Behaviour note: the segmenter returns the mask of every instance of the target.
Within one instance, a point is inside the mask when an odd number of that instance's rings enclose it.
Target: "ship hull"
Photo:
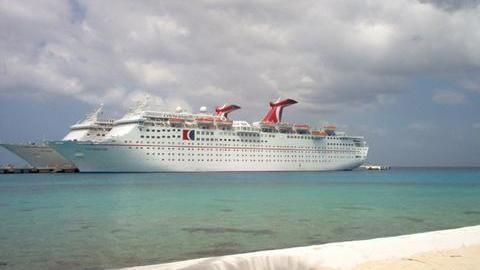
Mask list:
[[[69,169],[73,169],[76,167],[72,162],[65,158],[56,151],[47,145],[43,144],[36,145],[28,144],[1,144],[4,148],[16,155],[27,162],[31,166],[35,168],[48,168]]]
[[[276,153],[277,159],[265,158],[270,150],[249,150],[256,153],[246,158],[239,153],[252,148],[241,147],[237,149],[230,147],[196,147],[181,145],[166,145],[162,146],[102,143],[60,141],[58,142],[50,142],[49,146],[54,149],[77,166],[80,172],[195,172],[218,171],[327,171],[352,170],[365,163],[365,158],[348,158],[333,160],[318,158],[322,153],[311,153],[315,158],[307,158],[307,154],[301,159],[281,159],[282,155],[287,156],[291,151],[287,150],[283,153]]]

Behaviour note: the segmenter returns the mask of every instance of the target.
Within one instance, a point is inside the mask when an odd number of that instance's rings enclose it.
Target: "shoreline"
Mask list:
[[[405,263],[420,262],[425,262],[418,259],[404,257],[418,256],[425,257],[443,263],[458,259],[458,255],[466,261],[467,268],[458,269],[473,269],[468,267],[469,263],[476,265],[480,265],[480,225],[453,229],[365,240],[331,243],[319,245],[272,250],[204,258],[161,264],[121,268],[125,270],[154,270],[177,269],[220,269],[224,270],[255,269],[290,269],[294,270],[313,269],[340,269],[344,270],[351,269],[391,269],[397,265],[401,270]],[[450,251],[453,257],[437,258],[439,254],[449,254]],[[475,256],[463,257],[457,254],[459,251]],[[421,269],[431,269],[429,268],[417,268]]]

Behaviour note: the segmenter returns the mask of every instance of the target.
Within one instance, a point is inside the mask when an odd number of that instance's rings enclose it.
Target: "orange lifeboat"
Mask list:
[[[323,130],[313,130],[312,133],[312,135],[321,136],[327,136],[327,133]]]
[[[300,131],[308,131],[310,128],[310,126],[306,124],[294,124],[293,127],[295,130]]]
[[[335,135],[336,126],[334,125],[326,125],[322,128],[326,133],[326,134],[330,136]]]
[[[214,118],[211,116],[199,116],[195,118],[196,123],[199,125],[213,125],[214,121]]]

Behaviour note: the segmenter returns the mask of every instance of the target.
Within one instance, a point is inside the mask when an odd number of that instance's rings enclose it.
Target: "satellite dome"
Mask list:
[[[201,114],[202,113],[206,113],[207,111],[207,107],[205,106],[201,106],[200,109]]]
[[[177,106],[175,110],[178,114],[179,113],[183,112],[183,108],[181,106]]]

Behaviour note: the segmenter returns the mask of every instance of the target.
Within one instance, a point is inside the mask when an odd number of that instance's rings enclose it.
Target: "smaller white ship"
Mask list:
[[[365,165],[361,165],[359,168],[367,170],[374,170],[378,171],[383,170],[388,170],[392,168],[390,166],[380,165],[375,165],[363,164]]]
[[[42,168],[75,169],[76,167],[72,162],[66,159],[56,151],[45,144],[0,144],[3,147],[27,162],[31,166],[35,168]],[[102,105],[92,113],[86,115],[84,119],[71,126],[69,131],[66,136],[61,140],[66,141],[96,141],[102,139],[111,129],[113,125],[113,120],[100,120],[99,117],[102,113],[103,109],[103,105]]]

